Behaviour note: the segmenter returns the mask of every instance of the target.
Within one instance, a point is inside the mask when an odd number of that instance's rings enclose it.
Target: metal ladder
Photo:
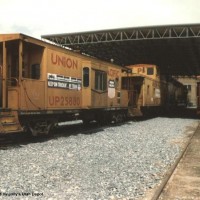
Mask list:
[[[5,134],[19,132],[23,131],[23,129],[20,124],[18,119],[18,115],[16,111],[12,111],[11,109],[0,109],[0,134]]]

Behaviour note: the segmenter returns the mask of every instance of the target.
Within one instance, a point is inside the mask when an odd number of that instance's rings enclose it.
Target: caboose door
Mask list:
[[[3,60],[3,44],[1,41],[0,46],[0,107],[2,107],[2,79],[3,81],[2,77],[3,79],[2,74],[3,76],[2,72]]]
[[[137,91],[133,90],[129,90],[128,92],[129,102],[128,106],[130,107],[134,107],[133,108],[137,106],[136,101],[136,100],[138,96]]]
[[[200,82],[198,82],[197,85],[197,108],[199,112],[200,110]]]
[[[0,109],[2,106],[2,79],[3,81],[2,74],[2,67],[0,64]]]
[[[6,43],[4,42],[0,42],[0,108],[6,108],[7,104],[7,90],[6,92],[7,84],[6,77],[7,69],[3,68],[3,66],[6,66]]]

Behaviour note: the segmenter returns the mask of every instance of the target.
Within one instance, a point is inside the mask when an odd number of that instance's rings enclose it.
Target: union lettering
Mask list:
[[[78,69],[78,61],[70,58],[68,57],[62,56],[56,55],[58,54],[51,53],[51,60],[52,64],[66,68],[66,67],[72,69]]]

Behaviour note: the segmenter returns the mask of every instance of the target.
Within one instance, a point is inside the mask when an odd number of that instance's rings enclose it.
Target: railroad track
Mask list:
[[[113,126],[118,126],[125,123],[129,121],[142,121],[150,119],[156,117],[154,116],[142,116],[140,117],[130,117],[127,121],[120,123],[116,124],[100,125],[96,123],[92,123],[88,126],[84,126],[81,122],[76,122],[71,124],[69,123],[63,123],[63,125],[57,127],[54,131],[53,135],[47,136],[32,137],[32,136],[26,133],[19,133],[8,135],[0,135],[0,150],[2,149],[6,149],[23,145],[34,142],[39,142],[62,136],[73,135],[81,133],[84,134],[88,134],[88,132],[92,133],[93,130],[93,132],[104,129],[105,128]],[[193,119],[195,116],[192,111],[191,115]],[[173,115],[174,116],[178,115],[177,114],[177,113]],[[187,112],[185,116],[188,116]]]
[[[31,143],[40,142],[56,138],[64,136],[67,136],[79,134],[91,134],[101,130],[105,128],[116,126],[119,126],[130,121],[136,121],[134,122],[147,120],[153,118],[150,116],[142,116],[140,117],[131,117],[124,122],[115,124],[99,125],[98,123],[94,122],[93,122],[86,126],[82,123],[83,122],[78,120],[78,121],[62,123],[53,130],[53,134],[51,135],[34,137],[27,133],[22,132],[18,133],[15,133],[7,135],[0,135],[0,150],[5,150],[11,148],[16,148],[26,144]]]

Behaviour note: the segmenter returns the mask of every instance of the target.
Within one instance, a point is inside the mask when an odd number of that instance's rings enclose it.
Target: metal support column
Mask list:
[[[6,42],[3,42],[3,70],[2,68],[3,72],[3,76],[2,87],[2,97],[3,95],[2,99],[3,97],[2,102],[2,106],[3,108],[7,108],[8,102],[8,98],[7,83],[7,55],[6,46]]]
[[[23,56],[23,42],[21,39],[19,42],[19,84],[21,82],[22,76],[22,72],[23,68],[22,70]]]

